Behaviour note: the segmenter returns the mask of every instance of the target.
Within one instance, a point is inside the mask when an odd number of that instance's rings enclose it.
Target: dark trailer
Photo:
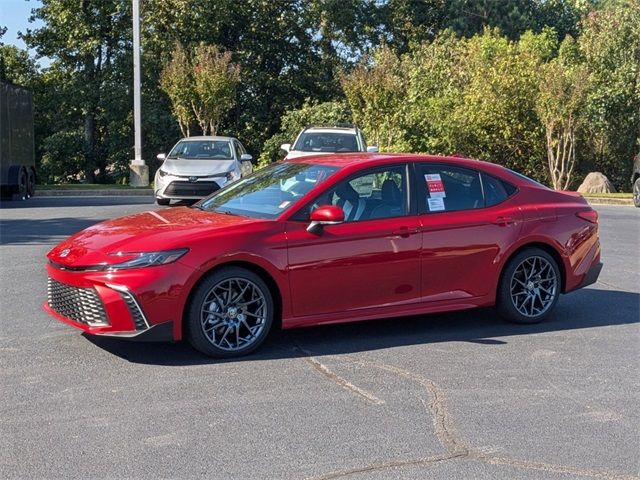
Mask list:
[[[36,179],[34,148],[33,103],[31,91],[23,87],[0,81],[0,190],[3,197],[15,198],[25,200],[34,194]]]

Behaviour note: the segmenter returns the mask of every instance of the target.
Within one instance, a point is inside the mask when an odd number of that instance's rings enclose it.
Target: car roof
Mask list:
[[[326,133],[351,133],[356,134],[356,127],[309,127],[305,129],[304,128],[303,133],[311,132]]]
[[[387,164],[393,163],[416,162],[444,163],[461,167],[475,169],[480,169],[490,174],[494,174],[502,177],[507,176],[511,179],[519,180],[516,174],[500,165],[467,157],[400,153],[375,153],[356,152],[352,153],[339,153],[328,155],[318,155],[299,157],[285,161],[289,163],[300,163],[324,165],[352,170],[373,167],[382,163]]]
[[[235,140],[235,138],[233,137],[221,136],[189,136],[191,137],[186,137],[179,140],[180,141],[200,141],[204,140],[221,141],[228,141]]]

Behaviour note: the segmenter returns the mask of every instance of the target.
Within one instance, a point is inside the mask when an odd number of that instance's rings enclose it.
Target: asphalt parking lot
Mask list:
[[[640,479],[640,381],[640,209],[621,206],[599,206],[604,267],[599,283],[561,298],[551,320],[531,327],[503,323],[492,310],[408,318],[283,332],[272,335],[259,353],[239,360],[219,361],[204,357],[183,344],[145,344],[90,338],[48,317],[40,308],[46,294],[45,253],[61,239],[100,220],[155,207],[150,197],[62,197],[3,203],[0,209],[0,388],[2,392],[0,423],[0,475],[4,478],[97,478],[432,479],[478,478],[483,479]]]

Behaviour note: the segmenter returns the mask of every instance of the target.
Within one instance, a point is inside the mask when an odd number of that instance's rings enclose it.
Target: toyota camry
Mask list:
[[[494,164],[453,157],[355,153],[303,158],[271,165],[228,185],[194,205],[151,211],[105,221],[79,232],[48,252],[48,298],[43,308],[58,319],[91,334],[150,340],[187,340],[194,348],[210,356],[228,357],[250,353],[260,345],[272,328],[290,328],[495,306],[502,317],[522,324],[542,321],[550,315],[560,295],[596,282],[601,269],[597,214],[578,193],[554,191],[522,175]]]

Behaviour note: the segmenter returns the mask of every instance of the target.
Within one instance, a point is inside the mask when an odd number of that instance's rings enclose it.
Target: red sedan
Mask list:
[[[449,311],[496,305],[501,316],[519,323],[535,323],[549,316],[560,295],[596,282],[601,268],[597,213],[577,194],[555,191],[501,166],[468,159],[432,156],[347,154],[300,159],[271,165],[224,188],[193,206],[151,211],[103,222],[78,233],[48,252],[48,299],[44,308],[55,317],[91,334],[152,340],[187,340],[197,349],[211,356],[228,357],[249,353],[258,347],[274,325],[288,328]]]

